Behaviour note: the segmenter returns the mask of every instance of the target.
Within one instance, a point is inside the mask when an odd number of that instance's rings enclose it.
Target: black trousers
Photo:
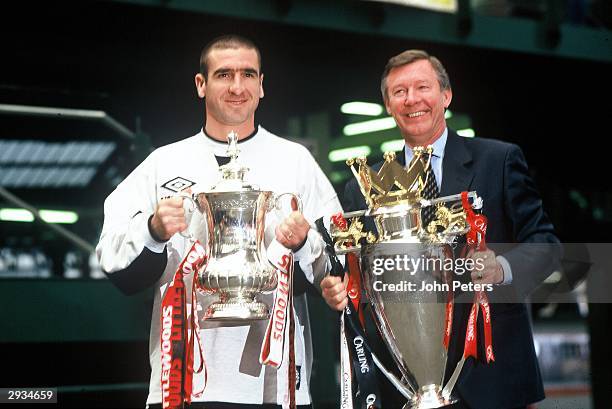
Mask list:
[[[237,404],[233,403],[213,402],[193,402],[191,405],[185,406],[185,409],[280,409],[283,407],[279,405],[269,404],[264,404],[260,405],[252,404]],[[150,409],[162,409],[162,404],[152,404],[147,406]],[[300,409],[312,409],[312,405],[298,405],[297,408]]]

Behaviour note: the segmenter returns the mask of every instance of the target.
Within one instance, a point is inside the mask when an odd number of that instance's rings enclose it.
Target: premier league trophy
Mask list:
[[[455,371],[447,386],[443,387],[450,327],[448,308],[451,276],[452,272],[439,268],[453,253],[450,245],[457,237],[466,233],[469,229],[463,207],[449,204],[460,202],[461,196],[457,195],[428,200],[422,197],[430,165],[431,148],[413,148],[414,158],[406,168],[396,162],[394,153],[386,153],[384,162],[378,173],[367,166],[365,158],[347,161],[357,180],[367,205],[367,210],[344,214],[347,219],[353,218],[351,224],[332,225],[331,234],[337,254],[360,253],[361,280],[373,307],[376,324],[402,375],[402,381],[392,381],[409,400],[404,408],[428,409],[446,406],[457,401],[451,393],[461,368]],[[378,235],[362,232],[363,224],[357,216],[365,216],[373,219]],[[435,219],[426,226],[422,226],[422,209],[435,205]],[[422,260],[414,268],[406,269],[394,261],[401,260]],[[474,191],[468,194],[477,207],[480,203]],[[433,267],[426,266],[431,260],[437,260]],[[418,291],[425,288],[430,291]]]
[[[277,274],[275,269],[266,257],[266,249],[264,245],[264,233],[267,212],[280,206],[280,198],[287,195],[292,196],[300,204],[299,198],[291,193],[276,195],[270,191],[263,191],[245,181],[245,175],[249,170],[238,162],[237,134],[231,132],[228,136],[228,155],[231,161],[219,168],[221,179],[210,191],[195,195],[191,200],[198,212],[203,215],[206,225],[196,236],[202,243],[206,243],[209,257],[206,269],[197,273],[197,289],[207,294],[215,293],[219,295],[219,301],[212,303],[205,313],[205,320],[260,320],[269,318],[269,306],[255,298],[258,294],[271,292],[277,287]]]

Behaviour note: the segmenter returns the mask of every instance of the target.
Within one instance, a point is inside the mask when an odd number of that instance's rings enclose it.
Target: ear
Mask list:
[[[391,110],[389,105],[389,101],[388,98],[384,98],[384,102],[386,111],[388,115],[391,115]]]
[[[263,72],[260,76],[260,93],[259,98],[263,98],[264,97],[263,80],[264,77]]]
[[[444,105],[445,108],[448,108],[452,100],[452,90],[448,89],[449,90],[445,90],[442,92]]]
[[[201,73],[199,73],[195,75],[195,84],[198,96],[201,98],[205,98],[206,90],[206,81]]]

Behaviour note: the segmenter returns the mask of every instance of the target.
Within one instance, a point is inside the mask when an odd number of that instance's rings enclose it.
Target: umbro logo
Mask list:
[[[196,182],[191,181],[182,177],[176,177],[164,183],[161,187],[162,187],[177,193],[182,191],[196,184]]]

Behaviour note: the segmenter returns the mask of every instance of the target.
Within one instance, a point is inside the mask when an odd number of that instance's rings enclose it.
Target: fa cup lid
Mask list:
[[[219,171],[221,177],[218,183],[212,187],[210,193],[227,192],[241,192],[258,190],[258,188],[250,184],[246,181],[244,179],[249,169],[238,162],[238,156],[239,152],[238,145],[238,135],[235,131],[228,132],[228,145],[227,154],[230,158],[230,161],[226,164],[219,167]]]

